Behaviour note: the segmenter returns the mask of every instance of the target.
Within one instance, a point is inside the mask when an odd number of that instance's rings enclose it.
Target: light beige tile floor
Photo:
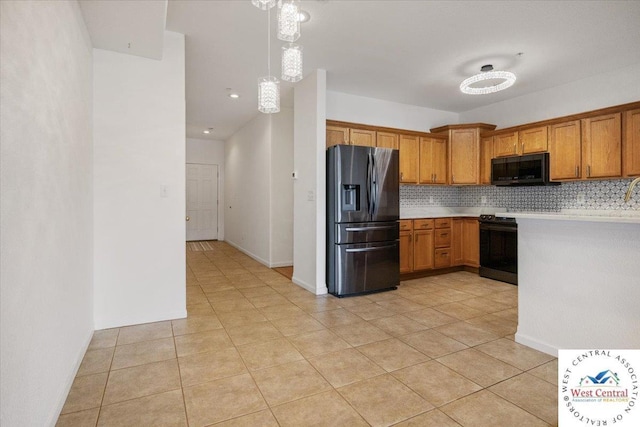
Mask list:
[[[403,282],[397,291],[339,299],[332,296],[315,296],[222,242],[212,242],[208,251],[187,251],[187,318],[95,332],[58,421],[58,426],[384,426],[557,426],[557,359],[512,341],[517,324],[517,287],[461,272]]]

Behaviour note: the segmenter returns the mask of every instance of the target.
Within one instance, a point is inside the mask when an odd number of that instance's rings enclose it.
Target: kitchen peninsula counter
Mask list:
[[[507,217],[519,219],[549,220],[564,221],[606,222],[611,223],[631,223],[640,224],[640,211],[614,210],[607,211],[597,210],[563,210],[559,212],[496,212],[497,216]]]
[[[515,341],[556,356],[559,349],[609,349],[640,348],[640,227],[640,211],[588,211],[584,210],[553,213],[496,213],[498,215],[516,218],[518,226],[518,286],[519,318]]]

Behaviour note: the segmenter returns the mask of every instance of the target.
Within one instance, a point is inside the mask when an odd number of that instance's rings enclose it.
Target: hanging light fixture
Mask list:
[[[300,9],[298,0],[280,0],[278,3],[278,27],[277,38],[284,41],[293,42],[297,40],[300,36]]]
[[[293,82],[301,81],[303,74],[303,56],[302,47],[296,44],[290,43],[287,45],[282,47],[282,80]]]
[[[252,0],[252,4],[257,7],[263,10],[267,10],[275,6],[276,4],[276,0]]]
[[[268,114],[280,112],[280,81],[275,77],[271,76],[270,67],[270,9],[267,9],[268,22],[267,31],[267,55],[268,75],[259,79],[258,82],[258,108],[260,112]]]
[[[475,75],[464,80],[460,85],[460,89],[464,94],[478,95],[494,93],[511,87],[516,82],[516,77],[514,73],[506,71],[494,71],[492,65],[485,65],[481,67],[481,73]],[[472,87],[473,84],[488,80],[503,80],[502,82],[494,85],[479,87]]]

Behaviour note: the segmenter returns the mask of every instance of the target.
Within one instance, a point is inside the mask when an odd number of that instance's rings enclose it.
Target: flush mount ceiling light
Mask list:
[[[514,73],[506,71],[494,71],[492,65],[484,65],[481,69],[481,73],[466,79],[460,84],[460,89],[464,94],[478,95],[494,93],[508,88],[514,84],[516,80],[516,77]],[[487,86],[476,87],[471,86],[479,82],[486,81],[488,80],[503,80],[502,82]]]
[[[241,96],[237,93],[233,92],[234,93],[230,93],[228,96],[233,99],[237,99]]]
[[[210,134],[213,130],[213,128],[209,128],[205,130],[204,129],[203,134]]]

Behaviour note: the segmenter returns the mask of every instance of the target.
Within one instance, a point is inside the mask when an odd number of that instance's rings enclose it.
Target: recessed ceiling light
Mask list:
[[[204,129],[203,134],[210,134],[213,130],[213,128],[209,128],[205,130]]]
[[[308,22],[310,19],[310,15],[307,11],[301,10],[300,11],[298,17],[298,21],[302,23]]]
[[[228,96],[233,99],[237,99],[241,96],[237,93],[233,92],[234,93],[230,93]]]

